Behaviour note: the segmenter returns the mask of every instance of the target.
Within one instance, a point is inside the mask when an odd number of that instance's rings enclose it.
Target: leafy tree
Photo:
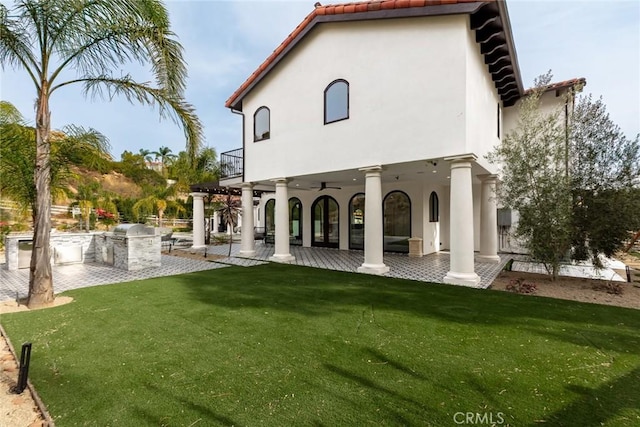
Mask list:
[[[640,186],[640,145],[638,136],[632,140],[628,139],[611,119],[601,98],[596,100],[589,95],[580,97],[574,109],[571,121],[570,134],[571,159],[570,174],[574,204],[573,211],[573,257],[578,260],[591,259],[596,266],[601,266],[599,253],[609,257],[622,248],[631,231],[640,230],[640,198],[637,191]]]
[[[76,0],[17,0],[11,14],[4,5],[0,5],[0,64],[25,71],[33,83],[36,91],[36,155],[35,159],[36,215],[29,287],[29,308],[53,302],[53,284],[50,260],[50,206],[51,202],[50,181],[51,134],[49,100],[55,92],[71,84],[83,84],[84,93],[107,98],[122,94],[129,101],[158,106],[162,117],[169,115],[182,124],[185,131],[188,150],[195,157],[202,135],[202,128],[192,106],[184,101],[186,70],[181,48],[170,29],[168,13],[160,0],[97,0],[80,2]],[[138,83],[128,74],[120,75],[121,66],[131,61],[150,65],[156,84]],[[74,72],[77,77],[66,80],[64,76]]]
[[[535,86],[530,95],[522,99],[520,105],[520,114],[517,128],[504,137],[501,144],[489,155],[489,160],[500,165],[502,182],[498,190],[498,196],[504,206],[519,211],[519,220],[515,232],[516,236],[522,240],[532,256],[542,264],[554,280],[557,276],[560,265],[570,248],[571,240],[571,193],[565,162],[566,136],[560,110],[544,114],[539,110],[540,98],[552,78],[549,73],[536,79]]]
[[[504,205],[518,211],[520,216],[515,235],[522,238],[533,258],[543,263],[554,280],[562,260],[591,260],[594,266],[601,267],[600,254],[611,256],[622,247],[630,232],[640,228],[640,148],[637,135],[634,140],[628,140],[611,120],[601,99],[594,101],[591,96],[575,96],[575,92],[569,92],[566,102],[574,108],[566,125],[561,108],[542,115],[539,109],[540,97],[549,83],[552,74],[548,73],[538,79],[532,93],[521,101],[518,125],[489,156],[490,161],[501,165],[502,183],[497,194]]]
[[[121,161],[113,164],[113,168],[114,170],[123,174],[134,181],[137,184],[141,186],[162,186],[166,185],[166,180],[157,172],[151,169],[147,168],[146,162],[142,154],[135,154],[125,150],[121,156]]]
[[[177,181],[175,185],[180,192],[190,192],[189,186],[194,184],[214,181],[217,180],[219,175],[218,170],[217,156],[214,148],[207,147],[199,151],[194,162],[191,162],[186,151],[181,151],[168,169],[169,176]]]
[[[141,210],[144,210],[157,212],[158,218],[158,226],[163,227],[163,219],[164,213],[169,206],[170,206],[178,211],[184,210],[183,206],[175,201],[173,198],[175,194],[175,189],[172,185],[168,187],[152,189],[147,196],[136,202],[133,206],[133,211],[140,215]]]

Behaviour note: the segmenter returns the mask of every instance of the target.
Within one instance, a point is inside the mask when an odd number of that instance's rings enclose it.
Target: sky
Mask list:
[[[556,82],[583,76],[588,81],[584,92],[603,99],[612,118],[629,138],[634,138],[640,131],[640,0],[581,1],[571,0],[509,0],[507,4],[524,88],[531,87],[535,78],[551,69]],[[263,1],[171,0],[166,2],[173,29],[183,47],[189,75],[185,97],[194,106],[204,126],[205,146],[212,147],[219,153],[242,147],[241,119],[224,107],[225,101],[311,11],[316,0]],[[58,129],[70,124],[96,129],[109,138],[112,155],[117,161],[125,149],[136,153],[141,149],[156,151],[162,146],[168,147],[175,153],[185,149],[185,138],[180,126],[167,119],[161,121],[157,110],[121,99],[106,101],[84,97],[80,86],[70,85],[56,92],[51,99],[52,128]],[[0,99],[11,102],[33,123],[36,90],[23,72],[5,68],[0,74]],[[148,81],[150,74],[136,65],[117,70],[115,74],[130,73],[140,81]],[[321,0],[323,4],[344,3],[340,1]],[[11,1],[0,0],[6,6],[11,7]]]

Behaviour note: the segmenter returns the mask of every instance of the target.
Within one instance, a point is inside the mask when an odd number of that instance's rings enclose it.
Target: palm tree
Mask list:
[[[221,206],[218,210],[221,215],[223,220],[227,226],[229,233],[229,248],[228,255],[230,258],[231,254],[233,237],[233,231],[238,222],[238,216],[241,212],[241,203],[238,197],[231,195],[231,191],[229,189],[226,196],[220,200]]]
[[[35,164],[34,160],[36,151],[35,140],[35,128],[29,127],[20,113],[10,102],[0,101],[0,193],[15,202],[22,208],[31,212],[34,223],[36,219],[36,188],[33,180]],[[90,167],[86,162],[97,163],[101,160],[110,159],[108,141],[103,135],[92,129],[86,130],[81,127],[71,125],[64,127],[62,131],[52,131],[51,138],[50,181],[52,195],[67,195],[67,189],[69,182],[74,176],[70,168],[71,165],[81,162]]]
[[[79,185],[75,197],[76,198],[78,207],[80,208],[81,216],[84,221],[84,228],[87,233],[90,231],[90,218],[92,210],[97,207],[99,201],[102,197],[100,185],[99,183],[95,181]]]
[[[171,161],[177,157],[175,154],[172,154],[172,151],[169,147],[161,146],[158,151],[152,152],[150,154],[155,154],[156,160],[160,158],[162,176],[166,178],[166,167]],[[194,159],[190,159],[190,161],[192,164]]]
[[[147,149],[139,149],[139,154],[144,158],[145,162],[150,162],[154,159],[153,158],[151,155],[155,153]]]
[[[182,54],[182,46],[173,38],[166,9],[160,0],[98,0],[88,1],[66,0],[17,0],[11,13],[0,3],[0,64],[25,71],[33,83],[36,91],[36,154],[35,158],[36,208],[36,220],[34,226],[34,248],[31,259],[28,306],[33,307],[53,303],[53,285],[50,258],[50,213],[51,189],[50,174],[51,136],[49,103],[52,94],[69,85],[82,84],[84,93],[109,99],[122,94],[127,100],[158,107],[162,117],[170,116],[183,125],[188,150],[194,159],[202,138],[202,128],[192,106],[184,100],[186,69]],[[129,75],[114,74],[131,61],[150,65],[157,86],[137,82]],[[75,78],[65,79],[70,73],[75,73]]]
[[[163,227],[163,219],[164,213],[168,207],[174,207],[179,212],[185,211],[184,207],[172,199],[175,194],[175,189],[172,185],[170,187],[158,188],[154,189],[150,194],[136,202],[133,206],[133,210],[136,215],[140,215],[141,211],[144,210],[157,212],[158,220],[158,226]]]

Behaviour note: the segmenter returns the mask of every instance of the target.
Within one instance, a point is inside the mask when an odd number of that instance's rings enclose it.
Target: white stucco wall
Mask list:
[[[496,115],[494,94],[482,95],[487,86],[488,75],[473,77],[479,69],[477,54],[469,44],[468,15],[389,20],[383,23],[372,21],[322,24],[311,32],[242,102],[245,116],[245,181],[255,181],[349,169],[376,164],[389,164],[418,159],[438,158],[470,152],[466,132],[485,133],[485,128],[495,126],[492,118],[487,125],[481,123],[486,115]],[[323,92],[327,85],[339,77],[350,82],[350,119],[339,122],[323,125]],[[253,143],[253,113],[263,104],[271,110],[271,138]],[[477,137],[479,147],[484,147],[491,139]],[[474,115],[465,114],[466,108],[472,108]],[[471,75],[473,81],[465,83]]]
[[[466,31],[466,70],[465,74],[466,98],[466,108],[465,112],[466,124],[466,152],[475,153],[478,158],[477,162],[491,172],[494,168],[485,159],[486,154],[492,150],[500,141],[497,130],[497,117],[499,97],[487,65],[484,62],[484,57],[480,51],[480,45],[475,42],[475,32]]]
[[[558,113],[561,120],[564,120],[564,108],[566,97],[566,90],[565,88],[559,96],[556,96],[556,91],[545,92],[540,99],[539,112],[545,115],[547,114]],[[521,99],[513,106],[505,108],[503,112],[503,132],[505,136],[517,127],[520,113]]]

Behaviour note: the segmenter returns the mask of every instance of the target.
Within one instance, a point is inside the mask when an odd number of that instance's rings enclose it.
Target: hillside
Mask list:
[[[121,173],[113,171],[103,174],[96,171],[74,166],[72,169],[73,174],[78,178],[72,179],[68,188],[73,194],[77,193],[77,188],[80,183],[98,182],[102,190],[113,193],[120,198],[137,198],[142,196],[142,188],[131,179]],[[55,203],[64,205],[72,203],[74,201],[65,197],[55,200]]]

